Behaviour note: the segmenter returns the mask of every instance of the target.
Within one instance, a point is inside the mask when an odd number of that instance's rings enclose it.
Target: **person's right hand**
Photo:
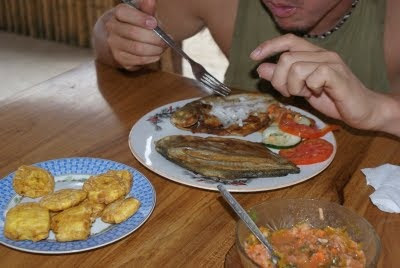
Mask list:
[[[126,4],[120,4],[112,9],[107,21],[105,24],[108,36],[107,42],[115,62],[127,70],[135,70],[140,68],[140,66],[158,61],[166,46],[163,40],[156,35],[152,30],[157,26],[157,22],[154,16],[156,8],[155,0],[142,0],[140,3],[140,10],[132,7]]]

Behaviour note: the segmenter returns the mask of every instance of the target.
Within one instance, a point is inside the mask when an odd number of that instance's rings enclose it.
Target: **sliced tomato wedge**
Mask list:
[[[339,127],[335,125],[328,125],[322,129],[318,129],[315,125],[315,124],[310,126],[302,124],[296,123],[294,119],[292,114],[288,113],[284,113],[281,117],[279,121],[279,128],[283,131],[287,133],[301,137],[305,139],[312,139],[319,138],[331,131],[339,129]]]
[[[327,160],[333,152],[334,148],[332,144],[327,141],[323,139],[311,139],[302,141],[298,146],[288,149],[281,149],[278,154],[297,165],[306,165],[318,163]]]

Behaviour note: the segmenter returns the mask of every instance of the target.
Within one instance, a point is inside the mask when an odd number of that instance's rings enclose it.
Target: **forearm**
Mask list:
[[[107,41],[108,35],[106,28],[106,23],[111,16],[111,10],[101,16],[96,23],[93,30],[92,42],[94,50],[95,58],[99,61],[106,64],[118,68],[122,67],[115,61]]]
[[[400,137],[400,93],[392,94],[380,94],[373,100],[376,104],[376,109],[374,109],[374,125],[373,130],[381,131],[395,135]]]

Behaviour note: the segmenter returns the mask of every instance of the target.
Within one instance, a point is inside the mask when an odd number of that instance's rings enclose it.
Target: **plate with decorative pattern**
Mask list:
[[[166,136],[173,135],[194,135],[204,137],[212,135],[201,133],[195,133],[177,128],[170,121],[171,116],[175,111],[189,102],[196,100],[197,98],[179,101],[162,106],[147,113],[134,124],[130,132],[129,139],[129,146],[134,157],[146,167],[163,177],[179,183],[198,188],[216,191],[218,183],[223,183],[230,192],[256,192],[276,189],[289,186],[300,183],[313,177],[323,171],[333,160],[336,153],[337,146],[335,138],[332,132],[327,133],[323,138],[333,145],[334,151],[328,159],[322,162],[310,165],[299,165],[300,173],[277,177],[251,178],[240,178],[233,180],[221,180],[214,178],[208,178],[195,173],[184,168],[168,160],[156,151],[155,146],[156,141]],[[293,106],[286,107],[315,120],[317,128],[322,128],[327,125],[318,118],[308,112]],[[235,138],[255,142],[262,142],[262,132],[256,132],[244,137],[234,136],[224,136],[228,138]],[[275,153],[279,150],[272,149]]]
[[[136,213],[124,222],[117,224],[108,224],[101,221],[101,219],[96,219],[91,228],[91,234],[87,240],[74,241],[68,242],[59,242],[55,240],[54,234],[50,231],[49,237],[45,240],[34,242],[26,240],[22,241],[16,241],[8,239],[4,235],[4,224],[7,211],[11,208],[20,203],[27,202],[34,202],[40,200],[40,198],[34,199],[23,197],[15,193],[12,183],[15,172],[12,173],[0,180],[0,219],[0,243],[6,246],[19,250],[28,252],[50,254],[61,254],[85,251],[104,246],[117,241],[127,236],[132,233],[145,223],[151,214],[155,206],[156,198],[155,190],[151,183],[146,177],[136,170],[124,164],[105,159],[82,157],[65,158],[46,161],[34,164],[33,165],[46,169],[54,176],[55,182],[55,190],[67,188],[81,188],[85,180],[91,176],[107,172],[109,170],[119,170],[124,169],[129,170],[133,178],[133,185],[131,191],[128,195],[138,199],[141,203],[141,205]]]

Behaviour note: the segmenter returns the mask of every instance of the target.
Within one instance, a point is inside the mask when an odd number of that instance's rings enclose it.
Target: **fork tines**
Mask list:
[[[231,90],[224,84],[219,81],[213,76],[208,73],[207,73],[203,75],[200,80],[204,85],[211,89],[215,93],[222,96],[226,96],[230,94]]]

